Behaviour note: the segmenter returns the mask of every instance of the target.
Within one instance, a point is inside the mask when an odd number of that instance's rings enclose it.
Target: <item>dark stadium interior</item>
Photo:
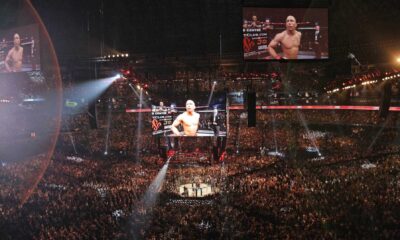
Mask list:
[[[346,0],[262,0],[166,0],[156,1],[134,0],[94,0],[78,1],[56,0],[3,0],[0,10],[0,239],[400,239],[400,34],[398,27],[400,12],[398,1]]]

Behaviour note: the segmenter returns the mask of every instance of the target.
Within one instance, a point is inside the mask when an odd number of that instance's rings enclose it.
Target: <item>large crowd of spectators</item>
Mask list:
[[[206,161],[175,162],[171,160],[160,188],[153,192],[156,201],[151,205],[145,202],[150,186],[166,161],[160,154],[158,140],[151,135],[150,113],[129,113],[117,111],[98,111],[97,129],[90,125],[89,115],[85,112],[63,114],[62,128],[54,154],[45,174],[25,204],[19,204],[35,181],[34,172],[39,173],[45,157],[42,153],[31,156],[30,161],[15,163],[8,162],[0,167],[1,190],[0,223],[2,229],[0,239],[130,239],[174,239],[213,238],[232,239],[303,238],[395,238],[400,237],[399,200],[399,153],[398,114],[392,113],[385,119],[380,119],[377,112],[369,111],[261,110],[257,112],[257,127],[248,128],[246,115],[241,111],[230,111],[229,116],[229,127],[226,158],[222,160]],[[185,198],[179,195],[179,186],[191,183],[205,183],[212,187],[213,195],[200,199]],[[197,147],[190,146],[193,151],[212,151],[212,141],[195,141]],[[207,155],[196,153],[193,158]],[[181,145],[192,145],[190,141]]]

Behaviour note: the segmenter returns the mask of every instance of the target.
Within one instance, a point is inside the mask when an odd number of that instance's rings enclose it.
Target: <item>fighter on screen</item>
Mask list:
[[[286,19],[286,30],[280,33],[276,34],[274,38],[270,43],[268,47],[268,50],[271,56],[275,59],[279,59],[283,58],[288,59],[297,59],[299,51],[300,44],[302,33],[296,30],[297,26],[296,20],[294,16],[289,15]],[[279,43],[280,44],[283,52],[283,57],[276,53],[275,49]]]
[[[195,112],[196,107],[194,101],[192,100],[187,100],[186,103],[186,111],[179,115],[178,116],[174,121],[171,127],[172,132],[177,136],[197,136],[197,131],[199,127],[199,123],[200,115],[199,113]],[[176,128],[180,125],[184,126],[183,127],[183,132],[181,132]]]
[[[7,71],[10,72],[17,72],[21,71],[22,67],[23,52],[23,48],[21,45],[21,41],[20,37],[18,33],[15,33],[13,39],[14,44],[13,48],[10,49],[5,59],[5,66]]]

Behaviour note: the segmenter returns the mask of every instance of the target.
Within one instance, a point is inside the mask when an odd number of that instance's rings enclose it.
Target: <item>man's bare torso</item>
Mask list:
[[[297,59],[300,44],[301,34],[300,32],[296,31],[292,34],[290,34],[286,31],[279,33],[276,38],[277,38],[277,41],[281,43],[281,47],[285,58],[290,59]]]
[[[9,52],[7,58],[7,62],[11,71],[20,71],[22,66],[23,50],[22,46],[17,49],[14,46]]]
[[[179,118],[181,124],[183,125],[184,133],[187,136],[196,136],[197,130],[198,130],[199,120],[200,115],[197,113],[188,114],[187,112],[183,113],[182,113]]]

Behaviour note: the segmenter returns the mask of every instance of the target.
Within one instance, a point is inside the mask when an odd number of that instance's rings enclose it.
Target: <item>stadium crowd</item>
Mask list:
[[[23,206],[19,206],[17,189],[13,189],[16,179],[25,180],[24,184],[31,184],[32,179],[23,179],[27,169],[38,163],[43,156],[37,154],[29,165],[18,164],[1,166],[1,183],[9,182],[8,187],[1,190],[1,225],[8,231],[2,232],[1,239],[79,239],[86,238],[109,239],[126,239],[132,237],[151,239],[226,238],[238,239],[249,238],[349,238],[362,236],[366,238],[399,238],[399,218],[395,213],[399,211],[399,161],[398,132],[393,130],[396,126],[397,118],[395,114],[389,116],[384,129],[373,118],[379,119],[374,112],[335,112],[334,117],[319,111],[306,110],[302,111],[258,111],[258,127],[248,129],[245,119],[240,118],[241,112],[232,111],[230,115],[230,130],[227,148],[228,155],[223,162],[216,161],[212,164],[170,164],[163,187],[159,190],[155,206],[147,206],[143,202],[143,197],[165,161],[159,156],[156,142],[151,136],[149,129],[144,128],[140,138],[136,138],[137,117],[132,113],[112,113],[109,135],[109,155],[103,155],[106,147],[107,124],[102,124],[101,115],[98,129],[91,129],[87,114],[64,116],[62,132],[52,161],[34,193]],[[215,194],[202,199],[181,198],[178,191],[179,185],[194,181],[208,183],[213,187]],[[322,156],[301,155],[310,146],[319,149]],[[275,151],[282,152],[285,156],[267,154]],[[137,151],[138,143],[142,147],[138,158]],[[261,153],[263,146],[268,152]],[[150,118],[144,113],[144,119]]]

